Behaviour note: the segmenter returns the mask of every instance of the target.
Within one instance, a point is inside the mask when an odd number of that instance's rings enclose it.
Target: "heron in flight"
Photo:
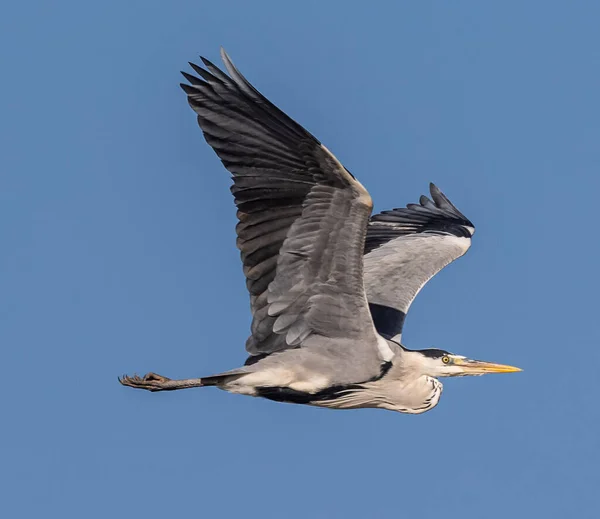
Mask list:
[[[401,344],[403,323],[410,305],[424,284],[434,275],[469,249],[475,227],[434,184],[430,185],[431,198],[422,195],[418,203],[371,216],[373,204],[368,191],[322,143],[258,92],[235,67],[224,49],[220,52],[228,74],[203,57],[204,68],[190,63],[197,76],[183,72],[188,84],[181,84],[208,144],[213,148],[233,178],[232,192],[238,210],[237,245],[240,250],[252,314],[251,334],[246,343],[248,358],[243,367],[200,378],[174,380],[153,373],[122,377],[119,382],[126,386],[154,391],[214,386],[227,391],[285,402],[340,409],[377,408],[419,415],[437,405],[444,387],[437,378],[521,371],[516,367],[474,360],[439,349],[411,350]]]

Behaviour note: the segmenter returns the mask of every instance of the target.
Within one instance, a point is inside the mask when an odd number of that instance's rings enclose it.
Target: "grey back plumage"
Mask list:
[[[369,311],[363,284],[363,255],[366,232],[372,205],[370,195],[318,140],[273,105],[252,86],[234,66],[226,53],[221,51],[229,76],[202,57],[207,70],[191,65],[200,78],[184,73],[190,85],[182,85],[206,139],[233,176],[232,190],[238,210],[237,241],[250,294],[253,318],[251,332],[246,347],[250,354],[259,355],[304,346],[313,334],[330,339],[356,339],[355,344],[376,345],[378,340]]]

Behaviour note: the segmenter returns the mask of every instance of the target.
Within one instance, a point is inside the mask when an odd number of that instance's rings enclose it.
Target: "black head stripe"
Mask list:
[[[444,350],[438,349],[426,349],[424,350],[417,350],[418,352],[427,357],[432,358],[440,358],[446,355],[450,355],[450,353]]]

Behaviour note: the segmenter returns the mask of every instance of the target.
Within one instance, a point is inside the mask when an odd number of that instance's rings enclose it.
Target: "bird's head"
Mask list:
[[[444,350],[436,349],[427,349],[410,352],[417,354],[418,358],[413,357],[413,362],[417,362],[422,373],[435,378],[440,377],[467,376],[476,376],[493,373],[509,373],[523,371],[518,367],[470,359],[460,355],[453,354]]]

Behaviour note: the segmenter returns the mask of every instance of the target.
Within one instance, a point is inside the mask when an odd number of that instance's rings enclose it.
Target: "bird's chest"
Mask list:
[[[429,410],[437,405],[441,396],[443,389],[443,384],[434,378],[426,376],[422,376],[400,385],[396,388],[396,397],[395,401],[398,411],[414,414],[419,414]]]

